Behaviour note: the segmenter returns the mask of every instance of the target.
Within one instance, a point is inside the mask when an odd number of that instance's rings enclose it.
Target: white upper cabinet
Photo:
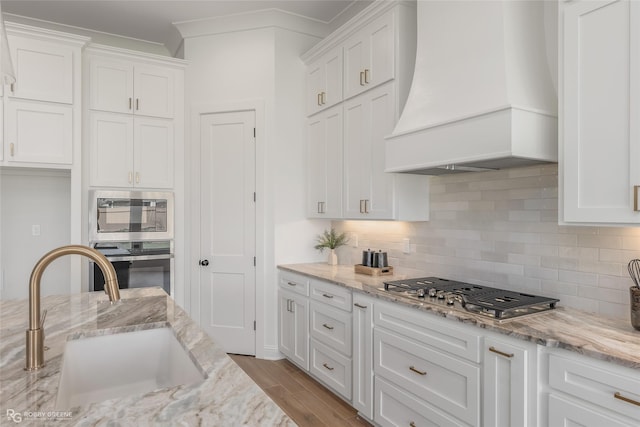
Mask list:
[[[87,118],[89,177],[89,185],[95,187],[145,188],[172,189],[174,184],[176,150],[183,142],[184,74],[184,64],[178,60],[99,46],[91,46],[87,51],[85,61],[88,114]]]
[[[392,79],[395,75],[395,46],[394,12],[392,11],[380,17],[363,28],[345,42],[344,51],[344,98],[347,99]]]
[[[69,105],[60,105],[13,99],[7,104],[5,114],[5,134],[9,152],[6,160],[8,164],[21,163],[40,163],[66,165],[72,164],[73,156],[73,108]]]
[[[2,165],[15,167],[71,169],[74,162],[74,155],[80,151],[74,149],[74,141],[79,141],[80,131],[80,124],[77,119],[80,114],[80,90],[81,52],[88,39],[83,37],[8,22],[6,26],[9,45],[16,78],[16,82],[4,88],[4,97],[2,98],[3,140],[0,149],[0,160]]]
[[[565,222],[599,223],[640,223],[640,205],[638,190],[640,183],[640,73],[640,2],[624,0],[608,1],[574,1],[561,5],[560,47],[561,51],[560,77],[561,163],[560,167],[561,209]]]
[[[342,189],[343,145],[342,141],[343,121],[342,106],[338,106],[308,118],[307,129],[308,148],[307,157],[308,176],[307,199],[307,217],[312,218],[340,218],[342,214]]]
[[[174,81],[173,70],[145,64],[136,64],[129,61],[121,61],[113,59],[92,58],[90,64],[90,109],[97,110],[169,118],[174,117]]]
[[[74,48],[51,41],[35,39],[14,35],[7,35],[16,76],[16,82],[10,86],[9,97],[50,102],[72,104],[74,93]]]
[[[307,71],[307,114],[310,115],[314,114],[338,103],[343,100],[342,93],[343,89],[342,85],[343,71],[343,51],[341,46],[332,50],[308,66]]]

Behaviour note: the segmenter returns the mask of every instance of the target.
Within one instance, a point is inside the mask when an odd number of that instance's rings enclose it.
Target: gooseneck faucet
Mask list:
[[[26,332],[26,363],[25,370],[30,371],[36,370],[44,366],[44,332],[43,328],[44,318],[40,318],[41,299],[40,295],[41,279],[46,268],[51,262],[65,255],[81,255],[90,258],[99,266],[105,278],[105,290],[111,302],[120,300],[118,280],[113,266],[103,254],[92,248],[80,245],[70,245],[57,248],[44,255],[36,264],[31,273],[29,287],[29,328]]]

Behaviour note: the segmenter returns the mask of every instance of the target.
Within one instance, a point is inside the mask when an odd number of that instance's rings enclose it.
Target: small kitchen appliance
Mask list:
[[[491,317],[500,320],[531,314],[553,309],[559,300],[551,298],[478,285],[435,277],[418,278],[384,282],[384,290],[398,294],[412,299],[441,305]]]

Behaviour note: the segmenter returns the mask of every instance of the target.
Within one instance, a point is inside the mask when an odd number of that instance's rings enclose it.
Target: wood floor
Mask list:
[[[275,361],[262,360],[249,356],[229,355],[265,392],[300,427],[313,426],[369,426],[371,425],[357,415],[357,411],[286,359]]]

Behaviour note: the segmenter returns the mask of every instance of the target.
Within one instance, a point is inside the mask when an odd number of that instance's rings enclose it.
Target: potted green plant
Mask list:
[[[331,249],[328,257],[328,265],[337,265],[337,256],[335,253],[335,249],[348,243],[348,238],[346,233],[338,233],[332,228],[330,231],[326,230],[321,234],[317,236],[317,243],[314,247],[321,252],[326,248]]]

